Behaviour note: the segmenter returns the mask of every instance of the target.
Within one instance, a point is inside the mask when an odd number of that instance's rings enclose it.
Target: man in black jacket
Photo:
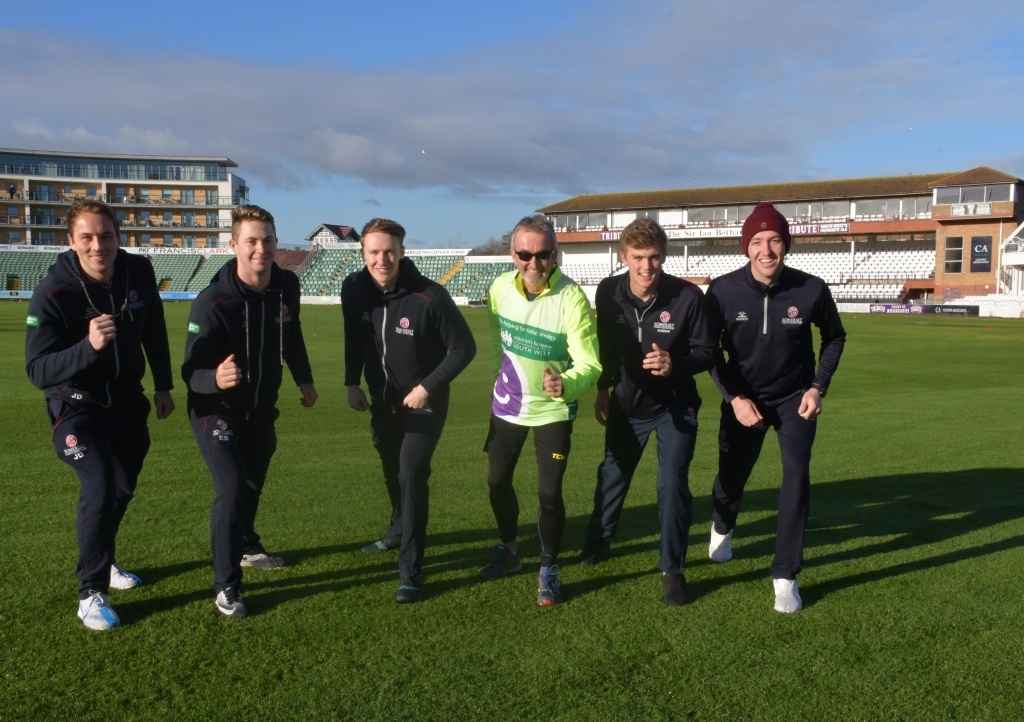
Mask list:
[[[383,537],[362,550],[368,552],[399,548],[399,586],[395,600],[400,603],[420,602],[424,598],[423,561],[429,506],[429,480],[432,456],[442,433],[449,405],[449,384],[470,363],[476,352],[475,342],[465,319],[443,287],[421,275],[413,263],[403,257],[405,229],[395,221],[376,218],[364,225],[360,240],[365,268],[346,278],[341,289],[345,345],[345,382],[349,407],[359,411],[371,411],[371,438],[381,460],[392,511],[390,527]],[[364,374],[370,395],[369,402],[359,383]]]
[[[272,214],[257,206],[247,205],[233,209],[231,247],[237,257],[223,266],[191,305],[182,376],[188,387],[189,418],[197,443],[214,480],[216,494],[211,513],[211,529],[217,609],[227,617],[244,617],[248,613],[241,596],[243,566],[272,569],[284,566],[283,558],[267,553],[254,526],[262,489],[277,442],[275,422],[280,413],[276,407],[285,362],[300,391],[300,404],[312,408],[317,398],[300,323],[300,293],[297,275],[274,264],[277,245],[276,231]]]
[[[663,272],[662,265],[667,255],[667,236],[655,221],[645,218],[633,221],[622,231],[619,253],[628,273],[603,279],[596,292],[597,328],[602,368],[595,405],[596,420],[605,426],[605,458],[598,468],[593,510],[580,563],[595,564],[607,557],[618,525],[627,492],[651,432],[656,430],[659,467],[656,489],[662,531],[659,564],[662,574],[663,602],[677,607],[690,601],[685,579],[685,560],[692,513],[692,498],[687,477],[696,444],[697,416],[701,403],[693,376],[711,368],[714,362],[714,338],[699,287]]]
[[[67,214],[69,251],[61,254],[32,294],[27,321],[26,348],[27,373],[34,386],[44,390],[56,456],[73,468],[81,485],[77,513],[79,604],[78,614],[87,628],[102,630],[120,625],[107,597],[109,588],[130,589],[141,581],[115,564],[115,540],[151,442],[146,420],[151,409],[141,384],[148,360],[155,388],[153,400],[158,420],[173,412],[171,364],[163,309],[150,261],[121,250],[116,214],[105,204],[94,200],[76,201]]]
[[[709,555],[714,562],[727,562],[732,556],[731,543],[743,491],[761,450],[768,427],[775,428],[782,456],[783,475],[779,499],[775,556],[771,567],[777,612],[794,613],[802,607],[795,576],[802,570],[804,537],[809,508],[811,451],[823,399],[843,351],[846,334],[827,285],[822,279],[785,266],[784,260],[792,245],[788,222],[770,203],[758,204],[742,226],[741,246],[750,263],[713,281],[708,290],[708,302],[721,331],[721,352],[712,375],[724,399],[721,409],[719,468],[713,487],[713,519]],[[819,328],[822,341],[816,367],[811,323]]]

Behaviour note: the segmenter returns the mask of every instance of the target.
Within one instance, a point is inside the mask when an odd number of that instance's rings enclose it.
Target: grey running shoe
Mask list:
[[[402,604],[423,602],[425,593],[425,589],[423,581],[420,577],[401,577],[400,584],[395,599],[396,603]]]
[[[495,550],[494,554],[490,563],[478,572],[480,577],[487,580],[498,580],[504,578],[509,574],[517,572],[522,569],[521,553],[518,545],[515,552],[511,552],[503,545],[499,545]]]
[[[281,557],[264,552],[253,554],[243,554],[241,562],[241,566],[268,570],[281,568],[285,566],[285,562]]]
[[[247,610],[242,599],[241,594],[238,589],[232,587],[221,591],[217,594],[216,601],[217,609],[224,615],[230,618],[244,618],[247,614]]]
[[[402,542],[385,536],[361,548],[362,552],[366,554],[383,552],[398,549]]]

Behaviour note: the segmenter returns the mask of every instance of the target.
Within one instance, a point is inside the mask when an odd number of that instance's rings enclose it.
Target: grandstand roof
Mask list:
[[[111,153],[93,153],[70,151],[35,150],[0,148],[0,153],[4,153],[33,156],[61,156],[83,158],[104,158],[130,160],[175,161],[188,162],[215,163],[227,167],[238,167],[237,163],[225,156],[185,156],[163,155],[146,155]]]
[[[965,184],[1018,182],[1017,178],[983,166],[971,170],[929,174],[814,181],[773,184],[581,195],[540,208],[537,212],[549,214],[561,212],[669,208],[734,204],[755,204],[762,201],[780,202],[930,194],[933,187]]]

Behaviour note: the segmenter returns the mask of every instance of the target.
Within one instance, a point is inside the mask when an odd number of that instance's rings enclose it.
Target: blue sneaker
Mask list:
[[[405,604],[422,602],[425,594],[425,588],[421,577],[401,577],[400,584],[395,599],[396,603]]]
[[[90,591],[88,597],[79,601],[78,616],[87,628],[95,630],[107,630],[120,626],[120,621],[116,613],[109,605],[108,595],[97,591]]]
[[[504,578],[509,574],[517,572],[522,569],[521,553],[518,545],[514,553],[509,551],[505,545],[499,545],[495,550],[494,555],[490,563],[479,572],[480,577],[487,580],[498,580]]]
[[[556,564],[549,567],[542,567],[540,571],[537,601],[538,605],[547,607],[560,605],[563,601],[559,586],[558,574],[559,568]]]

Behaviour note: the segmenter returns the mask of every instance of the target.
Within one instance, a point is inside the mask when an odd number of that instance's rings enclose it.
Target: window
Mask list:
[[[162,198],[165,202],[169,202],[173,200],[173,190],[169,188],[163,188],[162,191]]]
[[[714,217],[714,211],[710,208],[692,208],[687,211],[687,224],[693,225],[696,224],[709,224]]]
[[[166,225],[171,225],[173,221],[173,211],[163,211],[162,216],[163,223]]]
[[[194,248],[196,245],[196,235],[183,235],[183,247],[190,248]]]
[[[145,203],[149,202],[149,188],[139,188],[138,194],[140,199],[140,202]]]
[[[141,234],[140,239],[140,245],[145,246],[151,246],[152,241],[151,240],[151,234]]]
[[[207,248],[217,248],[219,244],[218,243],[218,236],[214,235],[207,236]]]
[[[194,189],[187,188],[185,189],[181,189],[181,200],[182,204],[188,204],[190,205],[195,203],[195,193]]]
[[[658,214],[658,221],[663,227],[678,226],[682,225],[683,221],[683,215],[682,210],[668,210],[662,211]]]
[[[94,198],[97,194],[97,187],[94,185],[88,185],[86,188],[86,196],[90,198]]]
[[[195,212],[191,211],[187,211],[182,214],[182,225],[186,227],[194,227],[196,224],[196,216]]]
[[[10,230],[8,233],[8,243],[12,244],[16,244],[20,243],[21,239],[21,232],[18,230]]]
[[[206,189],[206,203],[209,205],[218,205],[218,193],[216,189]]]
[[[55,235],[53,231],[40,231],[38,235],[39,245],[55,245]]]
[[[848,218],[850,215],[850,201],[828,201],[823,203],[822,214],[823,218]]]
[[[960,187],[952,187],[950,188],[939,188],[936,190],[935,203],[940,204],[954,204],[960,202]]]
[[[1012,188],[1011,184],[1000,184],[1000,185],[986,186],[986,201],[1011,201],[1011,196]]]
[[[173,246],[173,234],[163,234],[163,244],[165,247],[169,247]]]
[[[944,269],[946,274],[955,274],[962,273],[963,259],[963,237],[947,237],[945,243],[945,260]]]
[[[122,203],[126,202],[126,191],[125,187],[115,187],[115,195],[114,202],[118,203]]]
[[[985,186],[967,186],[962,188],[962,202],[967,203],[976,203],[985,201]]]
[[[883,199],[864,199],[856,201],[856,215],[858,218],[869,217],[881,217],[885,215],[886,211],[886,201]]]
[[[206,226],[209,227],[214,228],[218,227],[218,213],[206,213]]]

